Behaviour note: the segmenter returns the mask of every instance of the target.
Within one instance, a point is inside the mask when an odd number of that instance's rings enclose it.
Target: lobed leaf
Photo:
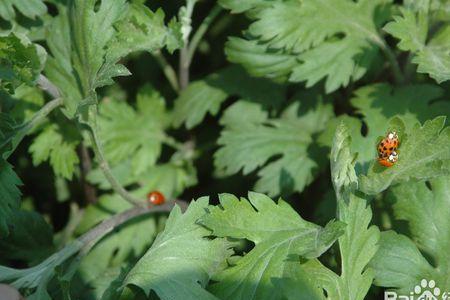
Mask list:
[[[258,173],[259,179],[255,186],[255,190],[277,196],[281,193],[291,193],[295,191],[301,191],[312,181],[317,170],[321,164],[321,158],[312,159],[309,153],[309,149],[313,143],[312,135],[322,130],[325,123],[333,114],[329,105],[323,103],[320,97],[308,94],[297,96],[304,99],[304,107],[295,104],[290,106],[279,119],[269,119],[267,113],[256,104],[242,101],[238,101],[227,109],[221,119],[221,123],[225,126],[217,143],[222,146],[215,154],[215,168],[227,175],[237,173],[242,169],[243,173],[247,174],[261,167]],[[299,110],[301,115],[297,115]]]
[[[305,81],[308,88],[321,80],[325,80],[325,89],[328,93],[359,79],[365,74],[378,54],[380,48],[384,48],[384,43],[376,30],[384,21],[388,13],[390,1],[379,0],[375,1],[362,0],[357,2],[345,0],[331,2],[326,0],[314,1],[302,1],[290,0],[288,1],[253,1],[243,4],[232,1],[224,1],[220,3],[236,12],[247,11],[250,18],[254,20],[248,30],[248,40],[233,38],[226,44],[226,52],[229,60],[244,65],[251,74],[257,75],[284,81],[297,82]]]
[[[358,182],[357,176],[354,169],[355,165],[356,157],[351,151],[351,138],[347,128],[342,122],[336,130],[331,151],[330,159],[332,183],[338,199],[344,199],[343,193],[354,190],[357,186]]]
[[[114,293],[120,286],[125,278],[126,272],[136,261],[146,251],[153,241],[158,231],[157,224],[157,218],[153,215],[146,215],[134,219],[116,228],[113,233],[106,236],[100,241],[95,246],[85,257],[83,257],[71,283],[71,296],[75,299],[100,299],[103,297],[107,297],[108,293]],[[119,196],[103,195],[96,204],[91,205],[87,207],[82,219],[78,225],[75,231],[78,235],[84,233],[97,224],[106,219],[131,207],[131,205],[124,201]]]
[[[245,71],[238,67],[235,66],[224,69],[208,76],[203,80],[197,81],[190,84],[186,89],[182,91],[175,103],[175,108],[173,117],[175,126],[180,126],[183,122],[189,130],[199,124],[205,117],[208,113],[214,116],[218,113],[220,106],[225,100],[231,96],[238,96],[252,102],[260,102],[268,106],[276,106],[283,101],[284,88],[267,80],[261,79],[256,79],[248,76]]]
[[[33,164],[36,166],[47,160],[49,160],[55,174],[67,179],[71,179],[79,162],[79,159],[76,150],[79,140],[72,139],[69,134],[63,135],[60,128],[56,125],[52,124],[44,128],[44,129],[34,140],[29,149],[33,159]]]
[[[21,39],[12,33],[7,36],[0,36],[0,87],[5,87],[10,91],[12,91],[22,83],[33,85],[44,66],[46,58],[46,54],[42,47],[25,40],[25,38]]]
[[[237,261],[235,265],[220,272],[213,278],[219,283],[212,284],[210,290],[221,299],[243,298],[248,299],[282,299],[279,291],[275,289],[270,279],[283,276],[292,263],[299,260],[299,256],[310,258],[318,257],[331,246],[334,242],[343,232],[344,223],[330,221],[325,228],[305,221],[283,200],[279,200],[278,204],[262,194],[249,193],[249,202],[245,199],[239,200],[232,195],[224,194],[219,196],[221,207],[210,207],[210,213],[202,217],[200,222],[212,230],[213,235],[220,237],[245,238],[254,242],[255,246],[251,251]]]
[[[21,260],[35,264],[47,258],[53,252],[53,233],[51,228],[40,214],[33,212],[15,209],[11,213],[9,220],[13,221],[13,226],[11,226],[9,234],[6,238],[0,240],[0,256],[5,259],[14,259]]]
[[[70,2],[68,7],[58,5],[60,15],[54,20],[53,29],[49,34],[48,43],[53,56],[49,60],[46,70],[48,76],[61,90],[65,103],[67,116],[72,117],[81,113],[87,121],[87,107],[97,103],[95,92],[97,88],[113,83],[112,78],[131,74],[123,65],[119,64],[119,60],[132,52],[145,50],[152,52],[164,47],[166,41],[170,40],[171,48],[175,48],[173,28],[169,30],[163,23],[164,15],[162,11],[154,13],[142,4],[129,5],[125,0],[101,0],[98,9],[94,9],[96,1],[75,0]],[[75,80],[74,73],[80,81]]]
[[[12,21],[16,17],[16,13],[15,8],[22,14],[28,17],[33,19],[46,13],[47,12],[47,8],[43,1],[44,0],[3,0],[0,4],[0,17],[8,21]]]
[[[192,202],[187,210],[183,215],[178,205],[173,209],[167,221],[164,231],[158,235],[152,246],[130,271],[124,281],[124,285],[132,284],[141,288],[148,295],[152,289],[162,299],[217,299],[204,289],[211,276],[221,269],[225,259],[230,255],[229,244],[223,239],[209,240],[205,238],[210,232],[195,222],[204,214],[208,204],[208,198],[201,198]]]
[[[399,40],[398,47],[404,51],[409,51],[415,54],[412,62],[418,65],[417,72],[428,74],[439,83],[450,79],[450,25],[445,23],[437,29],[432,30],[436,32],[432,35],[428,32],[434,25],[431,20],[431,12],[429,16],[427,11],[423,10],[414,11],[414,10],[403,9],[401,16],[395,16],[393,21],[384,26],[384,30]]]
[[[450,149],[448,146],[450,142],[450,128],[444,127],[445,121],[445,117],[439,117],[425,122],[423,126],[416,124],[412,127],[406,128],[406,133],[402,138],[400,146],[398,150],[399,154],[399,160],[391,168],[384,168],[374,162],[367,175],[360,175],[360,190],[371,195],[376,194],[388,188],[390,185],[411,180],[425,180],[448,174],[450,169]]]
[[[400,293],[408,293],[424,278],[429,280],[433,279],[441,290],[446,291],[450,288],[448,248],[450,244],[449,231],[449,213],[447,208],[450,200],[449,195],[450,181],[448,176],[430,179],[430,188],[423,182],[408,182],[390,189],[390,196],[394,203],[394,212],[397,219],[406,221],[412,236],[412,240],[406,236],[390,231],[383,233],[379,251],[371,264],[375,270],[376,280],[374,284],[395,289]]]
[[[104,150],[107,158],[111,163],[116,164],[131,157],[131,164],[132,172],[137,175],[143,173],[155,164],[161,153],[162,144],[171,142],[169,138],[163,130],[168,127],[169,118],[165,105],[165,101],[158,92],[149,86],[145,86],[138,92],[137,99],[136,110],[126,103],[108,99],[102,102],[99,109],[100,113],[98,125],[100,131],[99,135],[104,144]]]
[[[13,223],[14,210],[18,209],[20,205],[20,199],[21,193],[17,186],[22,184],[20,180],[13,170],[11,165],[2,159],[0,159],[0,237],[4,237],[9,234],[9,230],[8,226]]]

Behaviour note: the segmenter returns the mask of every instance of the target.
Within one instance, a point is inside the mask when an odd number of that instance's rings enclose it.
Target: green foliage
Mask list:
[[[139,257],[145,252],[156,236],[158,228],[155,216],[146,215],[136,219],[117,228],[113,234],[108,235],[93,248],[81,261],[71,285],[71,296],[75,299],[100,299],[102,296],[108,298],[108,294],[115,294],[126,274],[125,270]],[[91,227],[104,220],[131,207],[131,205],[125,202],[118,196],[105,195],[100,198],[97,204],[91,205],[87,208],[82,218],[75,231],[78,234],[87,232]]]
[[[136,4],[131,6],[124,0],[117,1],[103,0],[98,9],[94,9],[95,1],[70,1],[68,7],[59,6],[60,15],[53,21],[53,28],[48,37],[49,47],[53,56],[49,60],[46,71],[49,77],[58,87],[62,92],[68,116],[73,116],[82,112],[87,119],[86,107],[96,103],[95,89],[113,83],[112,77],[130,75],[129,71],[122,65],[117,62],[131,52],[145,50],[150,52],[155,51],[163,47],[168,40],[171,51],[176,47],[172,31],[166,28],[163,23],[164,14],[160,11],[154,13],[144,6]],[[77,74],[79,81],[75,80],[72,74]]]
[[[396,116],[401,117],[403,121],[408,127],[412,127],[418,122],[424,122],[427,120],[449,112],[450,108],[447,101],[440,101],[444,91],[438,86],[429,84],[418,84],[401,87],[394,87],[388,84],[371,84],[358,89],[354,92],[354,96],[350,101],[352,105],[362,117],[368,131],[363,137],[361,133],[362,120],[344,115],[330,121],[326,129],[321,135],[319,139],[320,143],[330,147],[333,135],[339,123],[343,121],[348,128],[353,141],[351,146],[354,153],[358,153],[357,162],[357,169],[359,173],[365,173],[376,155],[376,145],[381,136],[385,136],[388,130],[391,130],[389,120]]]
[[[448,248],[450,243],[449,236],[449,215],[448,211],[450,182],[448,176],[430,180],[430,188],[423,182],[402,184],[391,189],[391,194],[394,212],[397,219],[406,221],[412,236],[412,240],[404,235],[397,234],[391,231],[383,232],[380,244],[380,249],[372,263],[376,276],[376,285],[398,289],[402,293],[410,291],[423,278],[433,279],[441,290],[447,291],[450,287],[448,269]],[[435,264],[429,263],[429,256]],[[427,254],[426,259],[422,252]]]
[[[47,286],[56,274],[55,269],[58,267],[79,250],[84,245],[78,241],[76,241],[69,244],[59,251],[49,257],[39,264],[33,267],[25,269],[16,269],[0,266],[0,282],[5,282],[9,283],[14,287],[29,292],[27,299],[34,300],[50,300],[51,298],[47,290]]]
[[[317,257],[327,250],[344,231],[345,224],[332,221],[324,228],[303,220],[285,201],[279,200],[278,204],[263,194],[249,193],[249,201],[237,198],[231,195],[224,194],[220,196],[221,207],[210,207],[210,213],[201,218],[201,223],[210,228],[215,236],[222,237],[243,238],[255,242],[255,247],[233,266],[217,274],[213,279],[219,282],[211,286],[211,291],[221,299],[229,299],[239,297],[246,299],[282,299],[271,283],[271,278],[282,276],[294,261],[298,261],[299,257],[312,258]]]
[[[64,178],[71,179],[76,167],[79,163],[79,159],[76,151],[76,147],[79,141],[67,135],[63,135],[60,129],[54,125],[50,125],[45,128],[35,139],[29,149],[33,159],[33,164],[37,166],[48,159],[56,175],[60,176]]]
[[[199,124],[205,117],[207,113],[216,116],[222,103],[231,96],[238,96],[247,101],[261,103],[266,106],[278,106],[284,99],[284,88],[267,80],[251,78],[240,67],[231,67],[220,71],[216,74],[212,74],[203,80],[197,81],[190,84],[181,94],[175,103],[174,117],[175,126],[180,126],[183,122],[189,130]]]
[[[428,74],[439,83],[450,79],[450,24],[446,23],[437,30],[433,28],[435,25],[431,17],[432,13],[427,11],[421,10],[415,12],[411,10],[403,9],[402,16],[396,16],[393,21],[387,24],[384,28],[391,35],[400,40],[398,44],[398,48],[404,51],[409,51],[415,54],[412,62],[418,65],[417,72]],[[432,28],[433,33],[428,33]]]
[[[30,18],[35,18],[46,13],[47,9],[45,5],[42,0],[4,0],[0,5],[0,17],[6,20],[12,20],[16,17],[16,13],[15,8],[22,14]]]
[[[392,184],[413,180],[424,180],[448,174],[450,166],[450,150],[447,146],[450,142],[450,128],[444,127],[445,121],[445,117],[439,117],[432,120],[426,121],[422,126],[417,123],[412,127],[404,129],[404,123],[399,119],[393,119],[390,125],[391,129],[399,132],[401,139],[401,145],[399,148],[399,160],[395,165],[387,169],[380,166],[374,163],[367,175],[361,175],[360,180],[360,189],[367,194],[376,194],[386,189]]]
[[[109,162],[115,164],[132,156],[131,163],[132,172],[137,175],[154,165],[160,155],[163,143],[169,144],[173,141],[165,134],[164,130],[168,127],[169,119],[166,111],[165,102],[159,93],[149,86],[145,86],[139,91],[137,97],[135,110],[126,103],[107,99],[104,100],[100,107],[100,116],[98,123],[100,130],[100,136],[104,143],[104,149]]]
[[[347,86],[349,82],[358,80],[365,74],[372,63],[378,51],[386,46],[376,30],[385,19],[389,11],[389,1],[354,1],[340,0],[332,3],[326,0],[314,1],[255,1],[250,3],[242,4],[231,1],[221,1],[224,6],[238,12],[249,11],[248,15],[253,21],[248,30],[249,36],[254,37],[250,40],[232,39],[226,47],[228,57],[232,62],[236,62],[245,66],[251,74],[295,82],[305,81],[308,88],[325,78],[325,92],[332,92],[342,86]]]
[[[449,212],[450,136],[446,119],[450,112],[450,0],[257,0],[181,1],[109,0],[0,0],[0,283],[14,286],[24,298],[33,300],[248,299],[366,300],[381,299],[386,288],[414,298],[425,298],[417,290],[423,279],[432,280],[442,292],[450,290],[449,264],[450,230]],[[378,162],[377,144],[390,130],[399,134],[398,161],[388,168]],[[162,204],[152,204],[150,192],[161,191],[166,201]],[[199,196],[220,194],[218,202]]]
[[[33,84],[36,79],[43,68],[46,57],[46,52],[42,47],[28,42],[25,37],[21,39],[12,33],[8,36],[0,37],[0,87],[13,91],[18,86],[22,83]]]
[[[255,190],[273,195],[278,195],[282,193],[291,193],[295,191],[302,191],[314,178],[323,157],[317,157],[316,161],[307,154],[314,141],[312,135],[321,131],[326,121],[333,116],[330,105],[322,101],[320,97],[316,97],[308,95],[297,95],[296,97],[305,101],[305,108],[294,104],[285,110],[280,118],[274,119],[268,118],[268,113],[264,111],[257,104],[241,101],[237,102],[226,110],[220,121],[225,127],[218,142],[222,147],[215,154],[215,167],[228,175],[236,173],[242,168],[244,174],[248,174],[258,168],[263,167],[258,173],[260,179],[256,182]],[[273,157],[281,154],[281,158],[268,162]]]
[[[0,240],[0,256],[5,259],[14,259],[27,261],[33,263],[39,262],[43,260],[51,254],[53,250],[53,233],[51,228],[45,221],[39,213],[20,210],[13,210],[9,218],[14,221],[14,225],[11,229],[7,238]]]
[[[365,298],[374,278],[374,271],[366,267],[377,252],[380,233],[378,227],[369,225],[372,218],[372,212],[366,200],[355,195],[354,190],[357,184],[354,166],[354,154],[350,151],[351,141],[347,129],[344,124],[340,124],[335,134],[331,155],[331,174],[336,196],[339,221],[347,224],[344,234],[338,238],[342,274],[338,275],[323,265],[317,260],[311,260],[301,266],[305,274],[310,274],[310,285],[314,287],[324,289],[328,295],[328,299],[340,299],[361,300]],[[317,299],[323,299],[323,296]]]
[[[342,122],[336,130],[336,132],[333,141],[333,146],[331,150],[330,163],[332,180],[337,199],[346,199],[344,193],[350,190],[354,190],[357,186],[357,177],[354,169],[356,157],[351,151],[351,139],[347,128]]]
[[[0,159],[0,224],[0,237],[3,237],[9,234],[8,224],[11,224],[13,221],[13,210],[19,208],[20,203],[19,203],[21,194],[19,188],[18,190],[18,185],[21,185],[21,181],[14,172],[11,165],[4,160]]]
[[[147,295],[153,290],[162,299],[216,299],[212,295],[203,289],[213,274],[220,270],[223,266],[226,258],[231,254],[228,249],[229,243],[222,239],[207,240],[210,231],[195,223],[204,213],[208,205],[208,198],[201,198],[192,202],[186,212],[182,213],[179,207],[175,207],[170,214],[164,231],[158,235],[153,245],[131,270],[125,279],[124,284],[133,284],[144,290]]]

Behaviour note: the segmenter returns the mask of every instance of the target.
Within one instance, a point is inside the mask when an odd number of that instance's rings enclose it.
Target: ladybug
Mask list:
[[[385,138],[380,141],[377,148],[378,152],[378,162],[382,165],[386,167],[391,167],[398,159],[398,153],[397,151],[399,143],[398,134],[394,131],[392,131],[387,134]]]
[[[149,193],[148,192],[147,199],[150,204],[157,205],[159,205],[164,204],[165,200],[165,198],[164,196],[161,192],[157,191],[153,191]]]

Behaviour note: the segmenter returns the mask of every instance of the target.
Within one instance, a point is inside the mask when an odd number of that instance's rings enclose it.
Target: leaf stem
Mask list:
[[[176,73],[172,67],[168,62],[162,53],[159,50],[152,53],[154,57],[162,69],[162,70],[164,74],[171,86],[175,91],[175,92],[179,93],[179,86]]]
[[[189,58],[188,54],[189,44],[189,37],[192,30],[192,26],[191,24],[192,20],[192,16],[194,7],[197,0],[187,0],[186,7],[183,7],[180,11],[180,19],[182,26],[181,30],[182,34],[183,42],[184,44],[180,51],[179,64],[179,85],[181,90],[183,90],[188,86],[189,82],[189,73],[190,63],[188,59]]]
[[[81,172],[81,182],[83,186],[84,194],[88,203],[96,203],[97,201],[96,189],[88,182],[86,178],[88,173],[91,171],[92,167],[92,163],[90,154],[84,142],[81,142],[79,149],[79,153],[81,162],[80,168]]]
[[[40,74],[37,80],[37,83],[40,88],[45,91],[54,98],[59,98],[62,96],[61,95],[57,87],[47,79],[44,75]]]
[[[17,146],[19,144],[29,131],[30,131],[36,126],[40,124],[47,116],[49,114],[56,108],[63,104],[62,98],[56,98],[45,104],[39,111],[35,113],[31,120],[24,124],[20,125],[17,129],[18,129],[17,133],[14,138],[13,143],[13,149],[6,153],[3,158],[6,159],[9,157]]]
[[[95,128],[90,127],[88,131],[91,139],[93,149],[96,157],[98,161],[100,167],[105,177],[108,181],[115,192],[119,194],[122,198],[134,206],[142,207],[145,201],[140,199],[136,198],[127,191],[124,188],[117,180],[113,174],[107,161],[105,158],[101,142],[98,137]]]
[[[400,66],[396,57],[394,53],[390,47],[383,41],[381,45],[381,48],[389,62],[393,72],[394,78],[397,84],[404,84],[406,80],[401,70]]]
[[[187,202],[180,200],[176,200],[174,201],[170,201],[166,203],[161,205],[141,206],[136,206],[129,209],[125,211],[115,215],[110,218],[103,221],[80,237],[78,239],[84,246],[90,248],[96,241],[110,232],[116,227],[126,222],[131,219],[148,213],[155,212],[167,212],[171,211],[175,204],[178,204],[183,211],[187,209]]]
[[[193,37],[190,42],[188,49],[187,59],[189,66],[191,63],[194,55],[200,41],[201,41],[207,30],[211,24],[220,13],[222,11],[222,7],[216,4],[212,9],[207,16],[203,21],[195,33]]]

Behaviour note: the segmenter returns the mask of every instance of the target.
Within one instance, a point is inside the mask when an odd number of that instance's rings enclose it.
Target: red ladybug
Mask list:
[[[379,143],[378,148],[378,162],[382,165],[386,167],[391,167],[397,162],[398,158],[398,154],[397,149],[399,145],[399,139],[397,133],[394,131],[388,133],[384,139]]]
[[[165,198],[163,194],[161,192],[157,191],[153,191],[149,193],[148,192],[147,198],[148,202],[149,202],[154,205],[159,205],[164,204],[165,200]]]

